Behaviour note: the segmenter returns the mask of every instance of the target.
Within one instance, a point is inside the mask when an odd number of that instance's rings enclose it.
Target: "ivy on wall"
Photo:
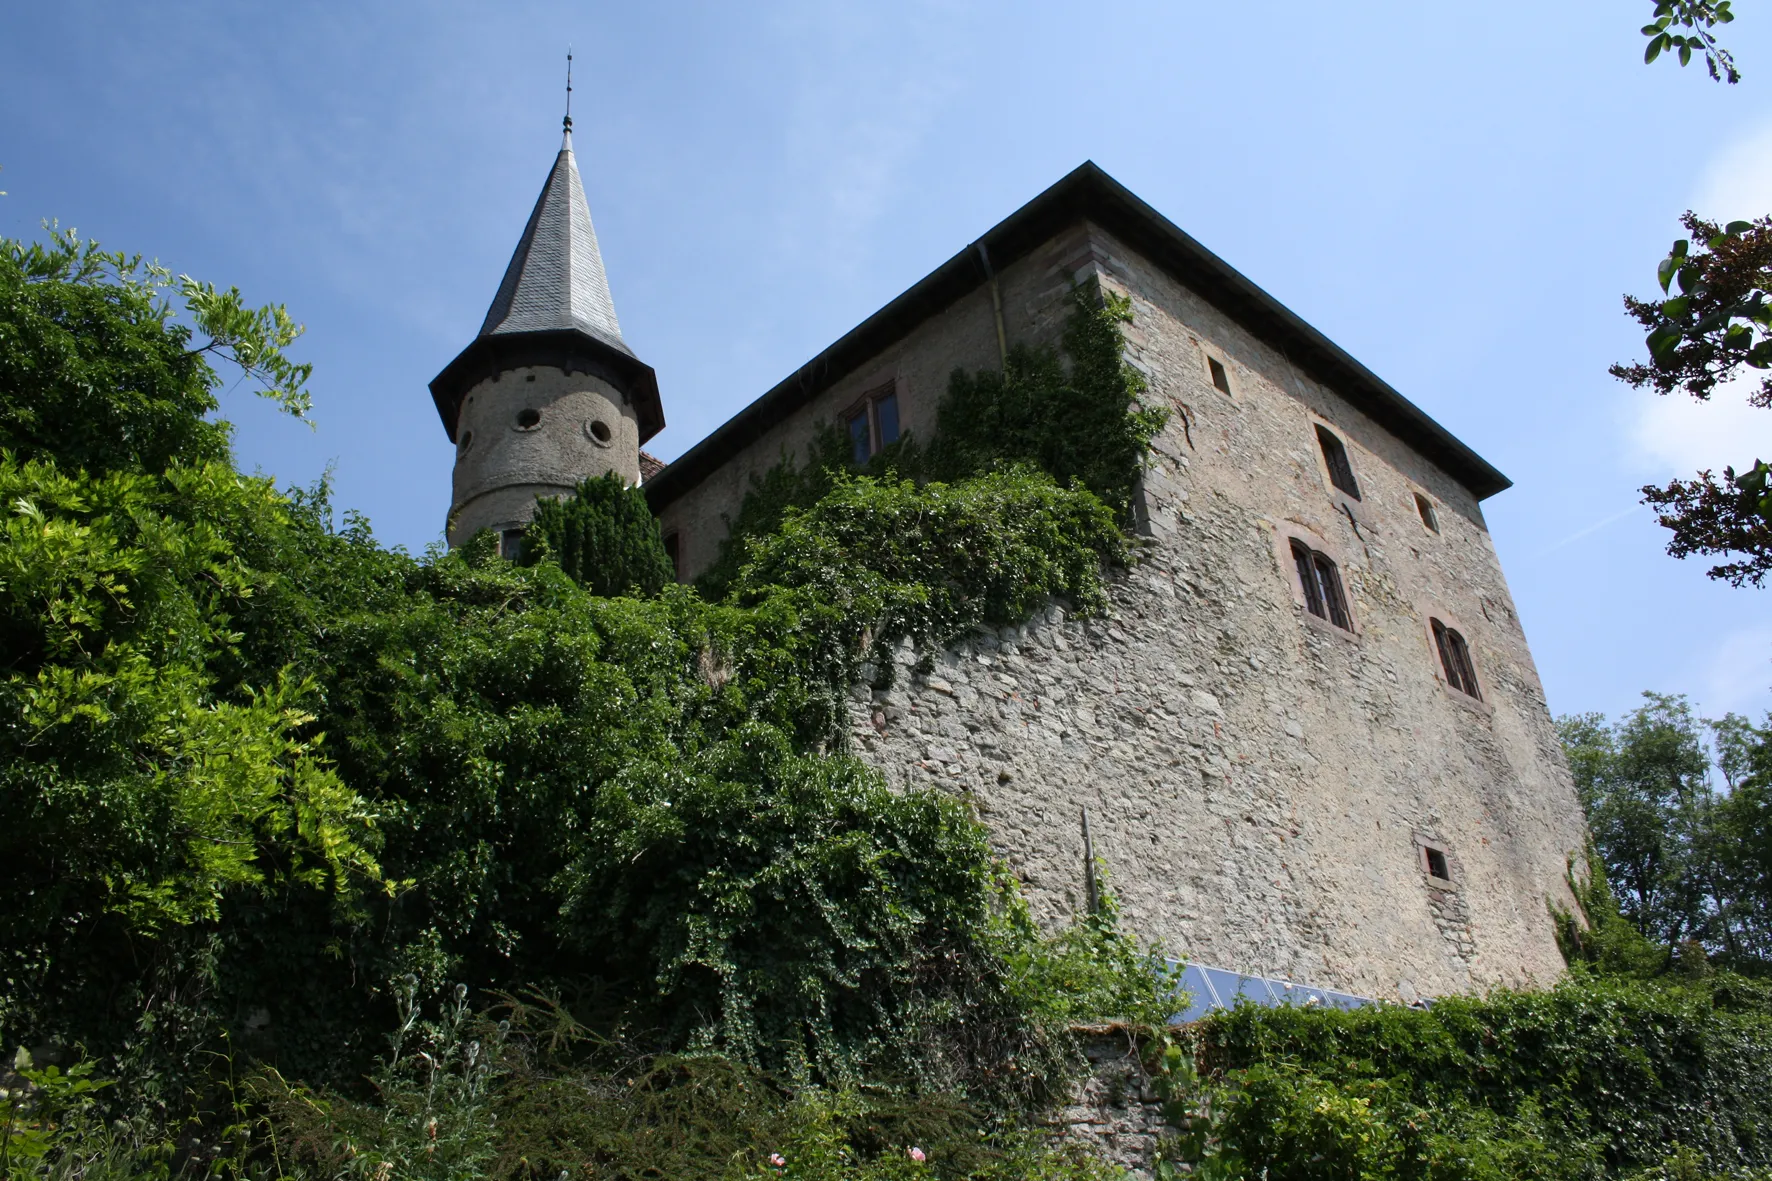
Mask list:
[[[1079,485],[1103,502],[1122,524],[1130,524],[1133,498],[1150,442],[1167,422],[1167,410],[1142,406],[1145,378],[1125,361],[1122,325],[1131,321],[1131,301],[1091,283],[1072,290],[1061,349],[1019,345],[1010,350],[1004,370],[954,371],[938,409],[934,437],[926,447],[908,435],[856,468],[847,438],[835,423],[816,433],[803,461],[787,455],[762,475],[754,477],[729,527],[716,561],[697,583],[713,599],[725,594],[745,564],[752,541],[775,533],[791,508],[808,508],[831,492],[840,473],[894,476],[920,483],[961,481],[987,473],[1025,467],[1043,472],[1061,486]]]

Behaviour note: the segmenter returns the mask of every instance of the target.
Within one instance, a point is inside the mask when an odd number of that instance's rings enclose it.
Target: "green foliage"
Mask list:
[[[1772,370],[1772,217],[1717,225],[1688,212],[1682,219],[1692,237],[1679,239],[1657,269],[1663,300],[1624,297],[1627,311],[1647,332],[1648,363],[1613,364],[1611,374],[1638,388],[1649,387],[1664,395],[1680,390],[1704,402],[1718,386],[1748,369]],[[1693,554],[1739,554],[1741,559],[1713,567],[1711,577],[1759,585],[1772,565],[1772,493],[1766,484],[1772,468],[1757,458],[1750,468],[1725,467],[1720,481],[1707,470],[1690,479],[1643,487],[1644,501],[1659,511],[1662,524],[1674,532],[1668,551],[1678,558]],[[1772,376],[1767,376],[1749,396],[1752,404],[1772,406]],[[1667,294],[1676,283],[1680,293]]]
[[[308,408],[308,366],[293,364],[282,352],[301,332],[280,306],[249,311],[234,290],[223,292],[125,254],[100,251],[97,243],[79,241],[72,232],[50,232],[42,243],[0,240],[0,428],[0,448],[22,462],[51,456],[65,470],[161,472],[174,463],[192,467],[228,459],[227,426],[204,418],[218,406],[212,391],[217,377],[206,361],[213,355],[235,362],[283,407],[298,415]],[[164,292],[176,287],[205,342],[193,345],[191,329],[176,323]]]
[[[1062,342],[1068,370],[1054,349],[1018,346],[1010,351],[1004,371],[953,372],[948,393],[938,408],[937,427],[923,467],[929,478],[950,480],[1017,464],[1029,464],[1051,475],[1059,484],[1079,483],[1103,500],[1123,521],[1130,522],[1132,498],[1149,444],[1168,419],[1164,409],[1143,409],[1138,400],[1147,387],[1141,374],[1124,361],[1121,325],[1132,321],[1131,300],[1091,285],[1074,290]]]
[[[1049,936],[1037,931],[1025,906],[1018,904],[1005,910],[1003,919],[1009,935],[1011,986],[1045,1028],[1062,1029],[1110,1018],[1141,1030],[1162,1030],[1176,1011],[1181,966],[1168,964],[1155,949],[1140,944],[1121,928],[1118,901],[1106,884],[1107,869],[1100,865],[1096,907]]]
[[[912,482],[835,475],[832,490],[808,510],[788,509],[775,534],[755,540],[729,595],[739,604],[789,603],[806,618],[833,612],[850,624],[835,635],[847,640],[860,620],[873,639],[870,654],[887,667],[886,646],[905,637],[925,648],[947,642],[975,625],[1021,622],[1055,596],[1088,613],[1106,605],[1102,564],[1125,560],[1128,550],[1112,516],[1098,499],[1078,489],[1061,489],[1045,474],[1021,467],[958,483],[918,486]],[[851,670],[841,669],[836,679],[847,684]]]
[[[1618,901],[1607,881],[1605,863],[1591,839],[1585,849],[1584,865],[1578,870],[1572,857],[1567,872],[1568,885],[1575,900],[1578,914],[1552,903],[1550,907],[1560,951],[1573,970],[1585,969],[1613,977],[1650,977],[1664,972],[1670,964],[1669,947],[1651,941],[1621,913]]]
[[[551,560],[594,596],[617,596],[636,591],[642,596],[656,595],[676,574],[664,549],[657,524],[639,487],[630,487],[614,472],[582,481],[570,498],[541,500],[525,536],[523,563],[531,566],[544,559]]]
[[[1739,82],[1740,74],[1730,54],[1718,44],[1712,31],[1717,25],[1732,22],[1731,0],[1655,0],[1652,21],[1640,31],[1648,39],[1645,49],[1645,63],[1652,63],[1664,52],[1675,52],[1681,67],[1688,65],[1695,54],[1702,58],[1712,79],[1733,84]],[[1690,30],[1684,33],[1673,30]]]
[[[1062,342],[1068,370],[1055,349],[1019,346],[1011,350],[1004,371],[952,372],[949,389],[938,407],[935,440],[925,449],[908,436],[877,454],[857,473],[848,440],[835,424],[815,436],[803,463],[788,455],[763,475],[753,477],[715,563],[696,583],[709,598],[721,598],[730,592],[757,541],[776,534],[794,509],[811,509],[838,488],[845,474],[958,483],[986,474],[1022,470],[1042,472],[1060,486],[1084,489],[1109,507],[1111,518],[1129,524],[1132,498],[1150,442],[1166,423],[1166,411],[1142,408],[1139,398],[1146,388],[1142,374],[1124,361],[1121,325],[1131,321],[1130,300],[1089,286],[1074,289]]]
[[[1646,704],[1613,725],[1597,714],[1561,718],[1558,725],[1594,842],[1592,867],[1576,895],[1588,913],[1588,933],[1574,936],[1579,959],[1635,972],[1670,963],[1669,948],[1687,968],[1707,957],[1755,971],[1772,952],[1768,883],[1772,878],[1765,786],[1772,781],[1772,747],[1764,730],[1733,714],[1717,722],[1695,718],[1683,698],[1645,693]],[[1639,934],[1634,941],[1611,929],[1612,920],[1621,917]],[[1707,733],[1715,741],[1715,759],[1707,745]]]
[[[1765,987],[1728,976],[1696,983],[1572,979],[1547,992],[1440,998],[1429,1011],[1386,1006],[1350,1011],[1242,1006],[1196,1027],[1201,1084],[1179,1090],[1177,1106],[1204,1119],[1198,1159],[1225,1173],[1283,1178],[1478,1178],[1619,1176],[1663,1165],[1682,1150],[1712,1174],[1738,1174],[1772,1167],[1772,1018]]]
[[[555,1004],[508,1001],[501,1021],[453,1017],[423,1040],[428,1060],[402,1069],[387,1059],[374,1077],[386,1106],[351,1103],[337,1095],[296,1088],[271,1075],[255,1084],[270,1100],[267,1120],[280,1162],[300,1176],[548,1178],[570,1176],[697,1181],[760,1176],[838,1181],[931,1179],[1106,1181],[1109,1172],[1076,1152],[1056,1149],[1041,1136],[1007,1125],[992,1126],[984,1114],[953,1093],[907,1094],[877,1087],[831,1090],[795,1085],[721,1056],[642,1053],[594,1037]],[[454,1138],[472,1135],[472,1164]]]

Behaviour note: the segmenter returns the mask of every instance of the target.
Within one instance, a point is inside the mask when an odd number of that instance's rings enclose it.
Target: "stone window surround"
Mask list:
[[[1240,383],[1236,374],[1236,368],[1224,350],[1203,340],[1196,339],[1200,354],[1200,371],[1206,387],[1216,395],[1225,396],[1237,401]],[[1223,367],[1227,385],[1231,388],[1223,391],[1219,390],[1212,378],[1211,363],[1214,359]]]
[[[1329,542],[1309,527],[1292,520],[1283,519],[1273,521],[1274,556],[1300,615],[1307,626],[1313,626],[1352,642],[1359,643],[1363,630],[1346,574],[1350,567],[1344,549]],[[1305,591],[1300,582],[1290,545],[1293,539],[1327,556],[1334,562],[1341,576],[1343,595],[1351,627],[1344,629],[1315,615],[1308,609]]]
[[[1358,518],[1372,509],[1370,476],[1362,480],[1359,467],[1355,467],[1355,457],[1348,432],[1308,407],[1305,411],[1309,449],[1314,455],[1324,491],[1339,510]],[[1349,458],[1349,465],[1362,492],[1362,500],[1350,497],[1334,485],[1321,443],[1316,434],[1318,426],[1334,435],[1340,441]],[[1413,501],[1409,509],[1414,512]]]
[[[1408,506],[1422,532],[1432,537],[1438,538],[1444,535],[1444,524],[1433,529],[1422,517],[1414,497],[1419,497],[1426,502],[1432,511],[1437,523],[1444,516],[1443,507],[1439,500],[1419,484],[1405,477],[1405,483],[1411,495]]]
[[[1443,890],[1455,890],[1459,888],[1456,876],[1442,878],[1432,873],[1428,856],[1429,849],[1439,854],[1447,866],[1447,873],[1455,875],[1459,873],[1455,859],[1446,843],[1418,832],[1412,835],[1418,869],[1430,885]]]
[[[1442,603],[1429,601],[1416,604],[1426,656],[1435,682],[1443,696],[1485,717],[1493,717],[1494,707],[1490,699],[1493,694],[1493,681],[1479,665],[1474,632],[1457,613],[1450,611]],[[1433,619],[1437,619],[1446,627],[1457,631],[1464,639],[1483,698],[1475,698],[1451,686],[1447,680],[1432,627]]]

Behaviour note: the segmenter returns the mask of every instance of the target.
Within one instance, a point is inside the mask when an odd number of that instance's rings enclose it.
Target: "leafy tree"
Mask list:
[[[43,243],[0,242],[0,742],[0,855],[12,887],[0,917],[0,1028],[10,1037],[28,1020],[38,1036],[55,1037],[114,1018],[123,999],[114,965],[127,965],[137,984],[152,976],[175,934],[215,924],[231,896],[304,895],[349,912],[379,876],[373,810],[336,773],[313,726],[321,697],[315,681],[284,665],[242,668],[237,656],[245,607],[274,577],[251,556],[275,548],[295,524],[285,501],[264,481],[241,477],[229,461],[226,426],[206,420],[218,380],[208,358],[227,357],[264,380],[268,392],[293,411],[305,407],[305,371],[280,353],[297,331],[280,309],[246,312],[237,297],[54,232]],[[175,285],[207,343],[196,346],[163,294]]]
[[[1688,211],[1682,219],[1690,237],[1678,239],[1657,270],[1663,299],[1625,298],[1626,310],[1645,329],[1649,361],[1611,366],[1613,375],[1638,388],[1651,387],[1662,395],[1679,391],[1706,402],[1717,386],[1748,370],[1772,370],[1772,216],[1719,225]],[[1673,532],[1667,551],[1677,558],[1697,554],[1733,557],[1710,568],[1710,577],[1759,587],[1772,567],[1772,467],[1757,457],[1750,468],[1723,467],[1720,479],[1708,468],[1692,478],[1641,488],[1645,502],[1657,509],[1660,523]],[[1701,55],[1712,78],[1735,83],[1741,77],[1729,53],[1716,42],[1713,29],[1734,19],[1728,0],[1661,0],[1643,33],[1649,39],[1644,60],[1652,62],[1665,50],[1674,50],[1682,66]],[[1772,376],[1766,376],[1749,398],[1755,406],[1772,407]]]
[[[1646,703],[1613,725],[1596,713],[1562,718],[1557,722],[1594,841],[1597,873],[1589,873],[1591,898],[1577,892],[1595,932],[1614,909],[1644,938],[1666,949],[1688,942],[1739,966],[1767,960],[1772,948],[1772,811],[1768,810],[1767,784],[1772,784],[1772,735],[1737,715],[1701,723],[1681,697],[1645,693]],[[1631,945],[1601,958],[1642,961],[1640,950]],[[1721,789],[1713,782],[1713,769],[1722,776]]]
[[[1666,944],[1677,943],[1701,927],[1706,917],[1699,885],[1704,869],[1697,865],[1701,808],[1709,793],[1706,779],[1709,766],[1697,722],[1683,698],[1645,693],[1647,702],[1614,727],[1594,713],[1561,720],[1560,730],[1591,831],[1604,862],[1608,881],[1619,895],[1623,914],[1646,936]]]
[[[541,500],[525,538],[523,564],[532,565],[546,557],[594,595],[617,596],[636,590],[643,596],[655,595],[676,576],[659,534],[659,529],[642,492],[613,472],[581,482],[571,497]]]

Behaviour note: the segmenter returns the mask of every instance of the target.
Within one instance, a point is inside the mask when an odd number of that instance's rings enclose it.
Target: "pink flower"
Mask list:
[[[911,1160],[918,1163],[922,1163],[926,1161],[926,1155],[920,1147],[913,1146],[908,1151],[908,1155]]]
[[[769,1158],[769,1164],[776,1168],[784,1168],[787,1162],[785,1158],[779,1153],[772,1153]]]

